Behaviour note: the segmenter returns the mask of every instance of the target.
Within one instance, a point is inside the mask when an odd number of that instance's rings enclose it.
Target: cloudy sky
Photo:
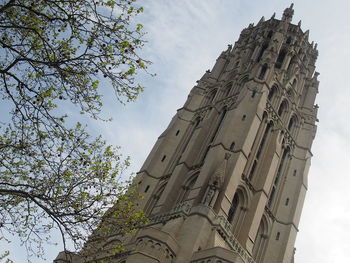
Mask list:
[[[157,138],[166,127],[176,110],[182,106],[190,90],[207,69],[211,68],[220,52],[226,49],[228,44],[233,43],[237,40],[241,30],[251,23],[257,23],[263,15],[268,20],[275,11],[276,18],[280,18],[284,9],[290,5],[291,1],[279,0],[241,0],[150,0],[139,2],[146,8],[140,19],[146,28],[148,43],[144,51],[144,57],[154,62],[150,70],[158,76],[153,78],[140,74],[140,80],[147,88],[136,102],[122,107],[110,98],[106,99],[104,115],[114,117],[111,123],[88,123],[93,132],[102,134],[110,144],[120,145],[125,155],[131,155],[133,162],[132,169],[135,173],[139,169]],[[349,20],[350,0],[295,0],[294,5],[295,14],[293,20],[295,24],[302,19],[302,30],[310,29],[310,40],[318,43],[319,56],[316,70],[320,72],[320,84],[317,102],[320,105],[318,131],[313,147],[313,156],[309,179],[309,187],[299,228],[296,245],[296,263],[309,262],[349,262],[348,250],[350,246],[350,196],[348,189],[350,178],[349,166],[350,162],[350,125],[349,121],[350,99],[350,86],[347,82],[350,58],[350,25]],[[47,262],[51,262],[62,247],[50,247]],[[23,257],[18,257],[19,253],[14,253],[13,258],[23,263]]]

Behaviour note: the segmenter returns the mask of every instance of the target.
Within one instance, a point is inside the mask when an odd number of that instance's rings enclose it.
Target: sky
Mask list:
[[[182,107],[190,90],[207,69],[211,69],[218,55],[237,40],[242,29],[253,23],[257,23],[263,15],[268,20],[276,11],[276,18],[280,19],[285,8],[290,6],[291,2],[283,0],[248,1],[230,0],[148,0],[139,2],[146,9],[139,19],[144,25],[148,42],[144,49],[143,57],[154,62],[149,71],[158,75],[153,78],[146,74],[139,75],[139,80],[147,87],[136,102],[121,106],[110,96],[105,96],[105,106],[103,114],[113,118],[113,122],[88,122],[89,127],[95,134],[100,134],[111,144],[121,146],[123,154],[132,156],[132,163],[131,171],[137,172],[159,136],[166,127],[178,108]],[[350,88],[347,82],[350,57],[350,25],[349,20],[350,0],[295,0],[293,23],[297,24],[301,20],[302,30],[310,30],[310,40],[318,43],[319,56],[316,65],[320,81],[319,92],[316,101],[319,106],[318,116],[319,120],[317,133],[312,149],[314,155],[309,175],[308,190],[300,223],[296,244],[295,263],[308,262],[349,262],[348,250],[350,246],[350,197],[348,193],[350,154],[350,142],[348,138],[350,134],[349,110]],[[58,246],[48,248],[47,261],[32,260],[34,262],[51,262],[62,248]],[[17,262],[23,262],[23,249],[18,247],[12,258]]]

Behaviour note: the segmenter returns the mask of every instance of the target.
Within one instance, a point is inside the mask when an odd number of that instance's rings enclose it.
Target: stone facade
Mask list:
[[[192,89],[183,107],[178,110],[165,131],[161,134],[135,180],[145,198],[140,201],[140,207],[151,217],[151,224],[128,237],[111,237],[107,244],[122,242],[127,243],[127,252],[117,257],[108,252],[108,246],[94,258],[117,263],[254,263],[293,263],[294,245],[307,186],[307,176],[310,165],[311,147],[316,131],[317,107],[314,103],[319,84],[315,70],[315,62],[318,54],[316,45],[308,41],[308,31],[303,32],[299,25],[290,24],[294,10],[292,6],[285,10],[280,21],[273,15],[267,22],[263,17],[255,27],[252,23],[242,31],[238,41],[220,54],[212,70],[208,70]],[[64,262],[57,258],[55,262]]]

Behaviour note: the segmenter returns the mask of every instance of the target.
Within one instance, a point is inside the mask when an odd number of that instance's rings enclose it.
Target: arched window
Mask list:
[[[254,258],[256,262],[260,262],[263,256],[266,244],[268,232],[268,223],[265,217],[266,216],[263,216],[260,222],[257,234],[254,242],[253,253],[253,258]]]
[[[289,151],[289,148],[288,148],[284,150],[277,172],[274,183],[277,186],[278,183],[280,178],[283,171],[283,169],[285,166],[285,165]]]
[[[219,120],[216,124],[216,126],[213,132],[212,133],[209,141],[204,154],[202,158],[202,162],[205,159],[211,147],[212,143],[214,140],[220,128],[225,117],[227,112],[227,108],[225,106],[220,114]]]
[[[210,92],[208,100],[207,105],[212,103],[216,95],[217,91],[217,89],[215,89]]]
[[[274,85],[269,92],[268,96],[268,100],[271,101],[272,101],[273,98],[277,92],[277,87]]]
[[[286,56],[286,52],[283,48],[283,50],[281,50],[276,61],[275,66],[277,68],[281,68],[285,57]]]
[[[228,97],[230,94],[231,89],[232,87],[232,83],[231,83],[227,85],[226,86],[224,92],[224,98]]]
[[[229,210],[227,219],[231,224],[233,220],[237,211],[237,210],[239,203],[239,198],[237,192],[234,196],[234,197],[231,204],[230,210]]]
[[[214,141],[214,137],[215,138],[218,131],[221,126],[223,121],[225,117],[227,112],[227,108],[225,108],[227,107],[223,108],[222,112],[221,112],[219,121],[218,121],[213,133],[212,132],[212,136],[210,140],[210,143]]]
[[[181,203],[187,200],[188,197],[195,184],[198,177],[198,173],[197,175],[191,177],[183,186],[183,190],[180,194],[180,196],[178,200],[178,203]]]
[[[286,41],[286,44],[291,44],[292,40],[291,36],[290,38],[289,36]]]
[[[266,128],[263,136],[258,149],[256,155],[256,159],[259,159],[261,153],[265,144],[267,138],[271,129],[272,125],[272,124],[273,123],[269,122]]]
[[[285,99],[280,105],[279,109],[278,110],[278,114],[281,118],[283,114],[287,109],[287,105],[288,105]]]
[[[257,62],[259,62],[261,59],[263,55],[265,50],[267,49],[268,45],[266,44],[264,44],[261,49],[257,58]]]
[[[158,204],[158,202],[165,188],[166,184],[167,183],[165,183],[161,185],[153,196],[151,197],[147,207],[145,210],[146,214],[147,214],[151,215],[154,209]]]
[[[267,38],[271,39],[273,34],[273,32],[271,29],[268,33]]]
[[[258,78],[261,80],[263,80],[265,77],[265,75],[267,71],[268,67],[266,63],[261,67],[261,70]]]
[[[296,122],[296,117],[294,116],[293,115],[289,122],[288,127],[288,129],[291,133],[292,131],[292,129]]]
[[[292,68],[292,66],[296,61],[296,55],[294,55],[291,59],[287,68],[287,71],[290,72]]]
[[[274,185],[269,196],[268,202],[268,206],[271,207],[274,197],[276,189]]]
[[[288,155],[291,149],[287,148],[283,151],[282,157],[280,160],[279,165],[275,178],[274,182],[269,198],[268,202],[268,206],[271,206],[276,192],[276,190],[278,187],[279,182],[287,163]]]

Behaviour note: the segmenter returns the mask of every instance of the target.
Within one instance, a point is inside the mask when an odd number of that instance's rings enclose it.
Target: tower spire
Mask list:
[[[286,22],[290,23],[292,20],[294,12],[293,6],[295,5],[292,3],[289,8],[286,8],[283,13],[282,21],[286,21]]]

